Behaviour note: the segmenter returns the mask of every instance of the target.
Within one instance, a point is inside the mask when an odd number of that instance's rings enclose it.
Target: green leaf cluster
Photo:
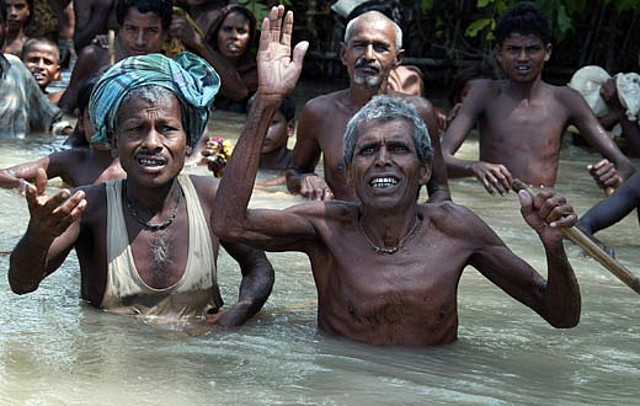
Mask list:
[[[257,21],[260,22],[269,15],[269,7],[260,1],[258,0],[235,0],[234,2],[243,6],[249,9],[255,16]],[[291,6],[291,0],[280,0],[279,4],[287,6]],[[261,25],[259,22],[258,25],[257,30],[261,29]]]

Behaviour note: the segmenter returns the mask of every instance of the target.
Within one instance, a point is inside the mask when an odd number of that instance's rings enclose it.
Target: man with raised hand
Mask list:
[[[469,264],[514,298],[530,307],[555,327],[566,328],[577,325],[580,315],[580,292],[575,276],[564,251],[561,228],[576,224],[576,215],[563,197],[547,190],[533,197],[523,191],[520,195],[523,218],[538,234],[544,246],[548,265],[546,280],[528,264],[509,250],[496,234],[474,213],[449,201],[420,204],[416,202],[417,191],[431,176],[432,149],[426,126],[413,105],[403,100],[386,96],[376,96],[349,121],[344,141],[346,174],[359,202],[331,200],[306,202],[283,210],[248,208],[264,138],[273,115],[284,97],[294,89],[308,43],[298,44],[291,53],[292,14],[281,6],[272,10],[263,23],[258,57],[259,85],[256,99],[218,189],[212,227],[223,237],[272,251],[301,251],[309,257],[318,295],[318,327],[325,333],[371,344],[417,346],[447,344],[457,339],[457,286],[463,271]]]

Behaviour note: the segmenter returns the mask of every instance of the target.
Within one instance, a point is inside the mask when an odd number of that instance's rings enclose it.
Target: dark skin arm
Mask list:
[[[477,80],[478,85],[472,87],[453,120],[450,124],[442,140],[442,152],[446,167],[448,176],[452,178],[475,176],[490,194],[497,192],[503,195],[510,190],[513,177],[508,169],[503,164],[494,164],[482,161],[469,161],[456,158],[454,156],[482,114],[484,102],[489,97],[490,81],[484,80]]]
[[[432,161],[432,174],[426,186],[428,191],[429,197],[428,202],[438,202],[451,200],[451,197],[448,185],[447,169],[443,158],[442,149],[440,144],[439,131],[435,109],[430,102],[422,98],[413,97],[409,99],[416,107],[421,117],[426,125],[430,136],[431,144],[434,154]]]
[[[104,65],[109,62],[104,59],[107,55],[108,51],[96,45],[90,45],[82,50],[79,54],[78,58],[73,70],[69,84],[58,105],[65,113],[72,114],[77,106],[77,101],[78,95],[86,79],[92,75],[97,74]]]
[[[627,181],[622,184],[612,195],[596,204],[584,215],[579,220],[577,226],[580,229],[613,256],[613,249],[605,245],[594,236],[595,233],[618,222],[628,215],[632,211],[640,206],[640,174],[636,173]],[[639,221],[640,223],[640,212],[637,212]]]
[[[635,172],[635,167],[608,136],[582,97],[577,92],[567,88],[562,94],[563,99],[563,105],[567,106],[571,109],[570,114],[570,121],[576,125],[585,140],[604,157],[615,165],[615,168],[605,167],[602,163],[589,168],[590,172],[600,187],[604,188],[609,187],[617,187],[622,181],[630,178]]]
[[[227,310],[208,317],[207,321],[224,327],[232,327],[242,325],[261,310],[263,306],[270,294],[274,283],[274,271],[264,252],[250,248],[241,244],[229,242],[221,241],[221,243],[225,249],[239,264],[241,269],[242,277],[239,293],[238,302]]]
[[[304,216],[300,216],[290,210],[279,211],[271,210],[247,210],[258,167],[260,151],[272,118],[285,96],[291,92],[295,86],[301,70],[303,58],[309,44],[305,42],[296,46],[291,59],[290,43],[293,24],[293,14],[288,12],[283,26],[284,6],[272,8],[268,20],[263,21],[258,59],[259,87],[256,99],[253,104],[244,129],[231,158],[225,170],[226,174],[221,180],[216,197],[215,204],[216,209],[212,213],[212,224],[215,233],[233,240],[248,241],[263,248],[274,249],[281,248],[288,243],[298,246],[316,235],[315,229]],[[276,246],[272,236],[278,236],[277,240],[281,241],[286,239],[287,243]]]
[[[79,219],[87,204],[84,191],[78,191],[71,196],[70,191],[64,188],[51,197],[45,195],[46,177],[45,171],[39,168],[35,185],[29,185],[26,191],[26,197],[30,213],[30,221],[26,232],[11,254],[8,276],[11,288],[14,293],[23,294],[36,290],[43,279],[57,269],[62,263],[74,245],[80,232]]]
[[[323,117],[319,117],[314,108],[308,105],[303,110],[300,117],[299,122],[295,145],[291,157],[291,166],[285,171],[287,186],[288,190],[292,193],[301,195],[311,200],[326,200],[333,199],[334,196],[325,180],[314,173],[314,170],[319,161],[321,154],[321,150],[317,140],[317,136],[316,132],[322,127],[321,124]]]
[[[538,234],[544,246],[547,260],[547,281],[524,261],[513,254],[492,231],[485,233],[485,240],[470,258],[470,263],[486,277],[514,298],[530,307],[553,326],[559,328],[568,328],[576,326],[580,320],[581,304],[580,292],[575,274],[567,258],[563,245],[561,228],[572,226],[576,221],[576,216],[564,197],[550,192],[542,192],[533,197],[524,191],[520,191],[519,196],[522,205],[521,210],[524,219]]]
[[[33,181],[36,177],[38,170],[43,169],[46,173],[48,179],[54,178],[60,176],[68,184],[69,180],[65,175],[67,172],[67,163],[73,163],[72,159],[74,154],[72,151],[61,151],[42,158],[37,160],[17,165],[6,169],[0,170],[0,187],[7,188],[20,188],[21,190],[27,186],[25,181]]]
[[[76,1],[74,5],[75,20],[76,24],[74,36],[74,45],[79,55],[83,47],[88,46],[96,35],[106,33],[108,21],[111,11],[115,4],[115,0],[84,0],[80,2]]]

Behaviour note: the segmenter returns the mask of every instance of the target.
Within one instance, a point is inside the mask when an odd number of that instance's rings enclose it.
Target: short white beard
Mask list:
[[[370,75],[363,75],[356,73],[353,78],[354,83],[358,85],[366,85],[371,88],[379,88],[382,81],[381,79],[381,75],[372,76]]]

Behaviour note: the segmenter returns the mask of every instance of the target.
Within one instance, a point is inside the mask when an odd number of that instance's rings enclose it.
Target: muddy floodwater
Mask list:
[[[8,254],[27,227],[28,213],[24,198],[12,190],[0,191],[0,405],[428,405],[640,405],[640,297],[594,261],[580,255],[582,250],[567,242],[568,254],[577,274],[582,294],[582,319],[577,329],[555,330],[533,312],[508,296],[469,267],[460,281],[458,300],[460,321],[459,340],[450,346],[416,349],[379,348],[323,336],[316,328],[316,292],[306,256],[296,253],[268,253],[277,273],[274,291],[261,313],[242,328],[191,337],[173,327],[150,325],[131,318],[106,314],[80,302],[78,262],[74,254],[31,295],[18,296],[11,293],[7,282]],[[544,274],[546,266],[540,241],[522,220],[516,195],[489,196],[475,179],[451,180],[453,200],[474,210],[518,253]],[[598,158],[565,141],[557,186],[581,214],[603,197],[583,168]],[[640,275],[640,232],[635,214],[598,235],[616,248],[620,263]],[[48,154],[61,146],[61,140],[35,137],[24,140],[0,140],[0,168]],[[234,261],[223,251],[219,260],[219,278],[224,301],[231,305],[237,296],[240,273]],[[255,190],[251,206],[281,208],[300,202],[299,198],[286,194],[284,187]],[[236,138],[244,122],[244,116],[216,114],[212,126],[214,135]],[[472,140],[464,145],[460,156],[474,158],[478,145]],[[61,186],[58,179],[48,183],[52,192]],[[188,170],[205,173],[199,168]]]

